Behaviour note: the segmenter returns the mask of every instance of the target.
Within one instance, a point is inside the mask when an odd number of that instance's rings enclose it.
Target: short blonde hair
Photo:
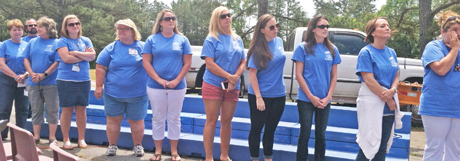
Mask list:
[[[459,15],[456,13],[452,11],[447,11],[437,14],[438,19],[437,20],[437,25],[441,27],[442,30],[444,30],[444,32],[448,32],[446,31],[452,26],[450,25],[456,24],[460,24],[460,19],[457,18],[451,21],[447,21],[450,17],[454,16],[458,17]]]
[[[129,19],[125,19],[117,21],[114,25],[117,29],[118,25],[123,25],[127,26],[131,28],[133,32],[133,39],[136,40],[141,40],[141,35],[137,28],[137,27],[134,22],[131,19],[127,18]],[[116,37],[115,40],[119,40],[119,36],[117,31],[116,33]]]
[[[152,30],[152,34],[154,34],[158,33],[162,31],[162,27],[160,26],[160,22],[161,22],[163,17],[166,12],[169,12],[173,14],[176,18],[176,23],[174,28],[173,31],[178,34],[182,35],[182,33],[178,30],[177,25],[177,21],[178,21],[177,17],[172,10],[166,9],[164,9],[158,13],[153,27]]]
[[[14,20],[9,20],[7,23],[7,28],[9,31],[14,27],[12,26],[23,29],[24,27],[23,23],[18,19],[12,19]]]
[[[37,25],[39,26],[43,26],[47,30],[49,38],[55,38],[59,37],[57,35],[58,33],[56,28],[56,24],[54,20],[45,16],[46,17],[42,17],[37,21]]]
[[[228,8],[223,6],[218,6],[212,13],[212,15],[210,19],[209,28],[209,33],[207,34],[218,40],[219,40],[218,37],[219,33],[221,33],[225,30],[220,26],[220,16],[223,10],[228,10]],[[231,29],[231,25],[229,28],[232,38],[236,40],[236,38],[239,36]]]
[[[61,30],[61,37],[65,37],[70,38],[68,32],[66,28],[67,26],[67,21],[71,19],[75,19],[79,22],[80,22],[80,30],[78,34],[79,37],[81,37],[82,33],[82,26],[80,21],[77,16],[75,15],[67,15],[63,20]]]

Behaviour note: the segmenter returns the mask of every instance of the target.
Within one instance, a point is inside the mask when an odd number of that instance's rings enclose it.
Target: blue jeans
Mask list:
[[[382,119],[382,130],[381,143],[379,149],[377,153],[372,160],[373,161],[384,161],[386,156],[387,144],[389,139],[391,135],[391,132],[395,118],[395,115],[390,115],[388,116],[384,116]],[[360,149],[357,156],[356,161],[369,161],[369,160],[364,154],[361,148]]]
[[[324,109],[320,109],[314,106],[311,102],[307,102],[299,100],[298,101],[299,122],[301,126],[300,131],[297,148],[296,161],[306,161],[308,157],[308,142],[310,137],[313,115],[314,112],[315,116],[315,150],[314,154],[315,158],[315,161],[323,161],[325,157],[325,149],[326,145],[325,140],[325,132],[327,127],[328,119],[330,108],[330,102]]]
[[[29,102],[27,96],[24,96],[24,91],[25,87],[18,88],[17,83],[14,79],[0,72],[0,120],[6,119],[10,119],[12,109],[13,101],[14,99],[15,106],[16,124],[18,127],[25,128],[27,119]],[[8,128],[7,128],[1,132],[2,138],[7,138],[8,134]]]

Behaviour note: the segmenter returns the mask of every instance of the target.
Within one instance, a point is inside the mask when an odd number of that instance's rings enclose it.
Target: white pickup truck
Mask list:
[[[337,85],[334,91],[332,101],[341,104],[355,104],[360,86],[360,82],[355,73],[357,58],[360,50],[369,43],[364,42],[365,33],[355,30],[335,28],[330,28],[329,30],[328,37],[338,49],[341,55],[342,63],[338,65],[338,76]],[[298,84],[295,78],[294,65],[293,61],[291,59],[295,48],[301,41],[307,29],[306,27],[300,27],[295,29],[287,39],[285,45],[285,50],[286,60],[283,74],[285,82],[288,99],[295,100],[298,89]],[[424,71],[421,60],[408,58],[398,57],[398,61],[400,68],[400,81],[416,82],[421,83],[423,82]],[[186,77],[187,87],[192,90],[197,87],[201,87],[203,74],[205,70],[205,62],[200,58],[202,46],[192,46],[193,55],[192,58],[192,64],[189,72]],[[243,96],[247,91],[249,80],[248,72],[245,72],[242,77],[240,96]],[[417,112],[419,107],[413,106],[405,106],[402,110]],[[412,123],[418,123],[422,121],[418,119],[420,118],[412,117],[416,121]]]

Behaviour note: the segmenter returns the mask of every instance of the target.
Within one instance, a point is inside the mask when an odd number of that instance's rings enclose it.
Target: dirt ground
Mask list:
[[[425,143],[425,133],[423,127],[412,127],[411,132],[410,146],[410,150],[409,161],[422,161],[424,152]]]

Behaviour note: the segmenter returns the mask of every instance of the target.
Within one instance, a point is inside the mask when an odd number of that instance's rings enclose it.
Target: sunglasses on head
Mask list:
[[[72,27],[81,25],[80,24],[80,22],[75,22],[77,23],[70,23],[66,26]]]
[[[275,28],[275,26],[278,30],[279,26],[279,23],[276,24],[269,27],[270,31],[273,31]]]
[[[326,28],[329,29],[331,27],[328,25],[320,25],[315,27],[322,29]]]
[[[220,15],[220,19],[224,19],[228,17],[229,18],[231,18],[231,13],[226,13],[228,14],[224,14]]]
[[[33,24],[29,25],[26,26],[30,27],[36,27],[38,25],[36,24]]]
[[[448,18],[444,24],[442,28],[444,28],[446,26],[447,22],[453,21],[459,19],[460,19],[460,17],[458,16],[452,16]]]
[[[176,17],[165,17],[160,20],[161,21],[175,21],[176,19]]]

